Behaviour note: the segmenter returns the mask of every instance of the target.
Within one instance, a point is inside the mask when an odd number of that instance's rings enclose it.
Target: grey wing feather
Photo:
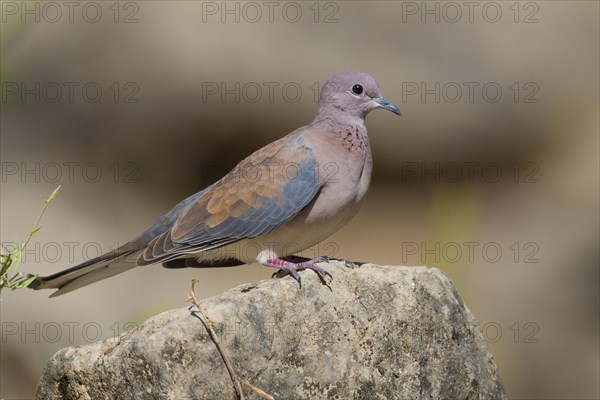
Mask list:
[[[172,228],[153,240],[137,262],[141,265],[172,259],[184,255],[218,247],[244,239],[262,236],[281,226],[292,219],[318,195],[322,184],[317,178],[316,171],[317,164],[310,149],[302,144],[302,136],[296,136],[271,155],[260,157],[254,166],[258,166],[262,172],[256,181],[249,182],[239,178],[244,173],[237,168],[216,184],[184,209]],[[294,160],[294,166],[298,172],[288,177],[285,160]]]

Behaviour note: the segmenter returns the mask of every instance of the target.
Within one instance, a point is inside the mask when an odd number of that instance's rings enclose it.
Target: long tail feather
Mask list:
[[[134,250],[128,249],[126,250],[116,251],[102,255],[78,265],[55,274],[44,277],[38,277],[28,286],[36,290],[43,289],[60,289],[52,293],[51,297],[55,297],[120,273],[124,272],[137,266],[136,260],[140,250]]]

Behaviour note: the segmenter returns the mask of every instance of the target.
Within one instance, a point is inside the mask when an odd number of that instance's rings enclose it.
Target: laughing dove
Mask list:
[[[37,277],[29,286],[35,289],[56,288],[51,297],[60,295],[139,266],[160,263],[166,268],[232,266],[256,262],[282,270],[300,282],[299,270],[312,269],[320,275],[327,274],[316,262],[327,261],[326,257],[300,261],[292,255],[321,242],[345,225],[356,213],[369,187],[372,168],[372,157],[364,119],[372,109],[382,108],[400,115],[399,109],[382,97],[377,82],[366,73],[350,71],[337,74],[328,80],[321,91],[317,115],[311,123],[260,149],[242,161],[219,181],[182,201],[138,237],[115,250],[63,271],[46,277]]]

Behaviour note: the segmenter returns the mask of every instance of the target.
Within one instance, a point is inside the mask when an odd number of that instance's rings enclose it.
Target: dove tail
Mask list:
[[[50,295],[50,297],[56,297],[77,289],[126,271],[137,266],[136,260],[139,253],[137,250],[117,250],[100,256],[68,269],[45,277],[38,277],[30,283],[28,287],[36,290],[43,289],[59,289]]]

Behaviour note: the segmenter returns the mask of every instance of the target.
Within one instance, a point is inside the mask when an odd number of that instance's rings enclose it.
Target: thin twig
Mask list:
[[[272,396],[260,389],[250,384],[248,380],[242,380],[241,382],[245,385],[251,390],[263,398],[269,400],[275,400],[273,396]]]
[[[203,318],[201,320],[223,359],[232,380],[235,386],[236,391],[240,400],[244,400],[244,394],[241,385],[242,383],[254,392],[263,398],[269,400],[275,400],[274,397],[260,389],[250,384],[248,380],[241,381],[236,374],[230,361],[221,346],[216,333],[213,328],[212,322],[208,315],[207,311],[201,307],[195,295],[194,288],[195,284],[200,281],[196,279],[192,279],[191,288],[187,299],[196,307]]]
[[[189,294],[188,299],[198,310],[203,317],[202,321],[208,331],[224,362],[233,382],[239,399],[244,400],[244,396],[239,379],[233,368],[229,359],[222,348],[215,332],[212,326],[212,321],[208,317],[206,311],[204,311],[199,304],[194,292],[194,287],[197,282],[200,282],[196,279],[192,279],[191,288]]]

